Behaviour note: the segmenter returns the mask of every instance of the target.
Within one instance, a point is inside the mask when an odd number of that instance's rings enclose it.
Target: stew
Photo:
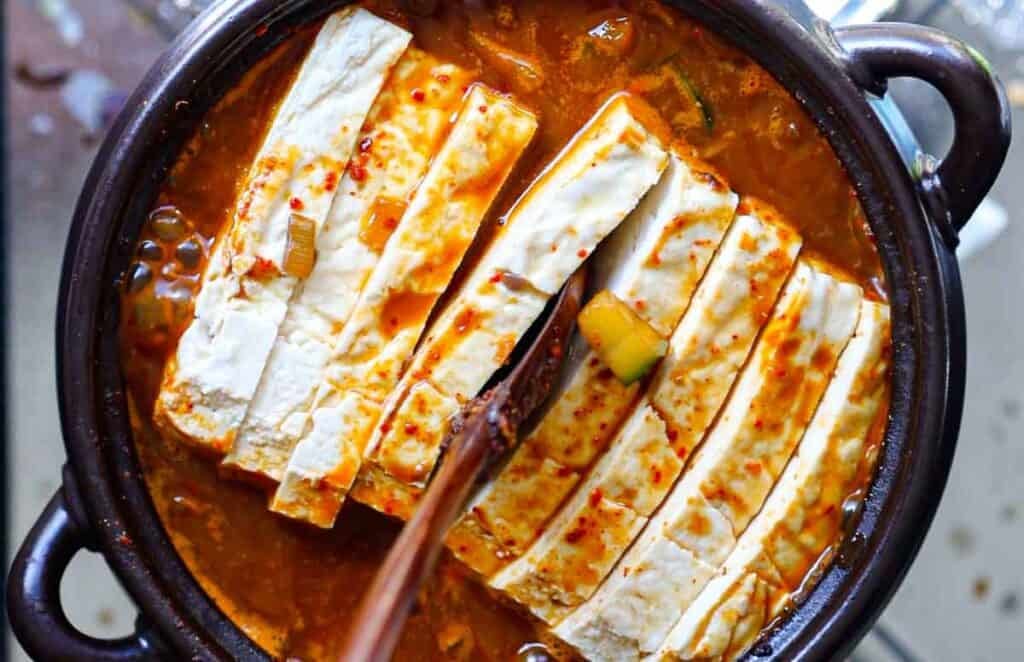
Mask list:
[[[473,74],[473,79],[509,96],[537,117],[536,137],[508,177],[450,291],[455,291],[505,212],[613,93],[625,91],[648,102],[661,116],[664,139],[682,138],[736,190],[772,204],[803,239],[802,252],[864,288],[866,298],[884,303],[886,296],[878,255],[855,192],[832,149],[796,101],[762,67],[699,24],[656,0],[489,1],[409,2],[369,0],[361,5],[412,33],[414,47]],[[276,658],[294,660],[332,659],[358,601],[401,523],[349,498],[332,529],[322,530],[269,513],[263,483],[252,486],[226,478],[206,454],[187,448],[150,423],[166,365],[192,316],[193,303],[217,240],[226,234],[240,193],[267,129],[318,31],[315,25],[295,33],[254,68],[206,116],[169,174],[138,243],[137,260],[125,278],[122,311],[123,366],[132,401],[137,448],[157,510],[175,546],[200,583],[237,625]],[[419,598],[395,656],[401,660],[507,660],[574,659],[577,654],[508,597],[485,587],[450,553]],[[304,278],[312,267],[312,222],[305,223],[296,200],[287,272]],[[855,512],[857,490],[868,481],[883,431],[886,406],[875,416],[847,513]],[[404,206],[381,206],[367,237],[401,216]]]

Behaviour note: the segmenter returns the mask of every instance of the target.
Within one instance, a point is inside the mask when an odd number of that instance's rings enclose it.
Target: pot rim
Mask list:
[[[58,390],[63,433],[78,494],[104,555],[145,616],[176,649],[202,659],[265,658],[265,654],[212,603],[171,545],[143,482],[130,431],[117,347],[116,281],[127,266],[140,220],[183,139],[236,73],[287,36],[290,29],[339,7],[344,0],[236,0],[215,5],[194,22],[153,66],[110,131],[83,188],[75,213],[64,261],[57,321]],[[893,383],[890,418],[879,462],[854,538],[864,540],[845,549],[846,563],[830,565],[804,602],[765,636],[752,655],[797,659],[829,659],[852,647],[888,601],[915,556],[934,515],[950,467],[963,401],[965,340],[962,293],[955,258],[926,219],[909,173],[860,89],[828,46],[829,33],[820,23],[807,29],[769,0],[696,0],[676,4],[765,67],[802,103],[845,166],[874,232],[885,269],[893,312]],[[757,37],[760,48],[746,48]]]

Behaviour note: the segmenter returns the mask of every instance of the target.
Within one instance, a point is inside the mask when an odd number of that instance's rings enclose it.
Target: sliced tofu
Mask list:
[[[612,501],[625,505],[644,517],[650,517],[672,485],[682,469],[683,461],[672,446],[665,423],[657,412],[644,401],[639,408],[628,418],[609,449],[601,458],[588,477],[588,483],[597,478],[603,494]]]
[[[442,315],[413,359],[413,364],[390,400],[381,426],[375,431],[369,454],[370,463],[413,488],[421,486],[435,463],[446,430],[413,423],[420,433],[412,443],[402,427],[387,425],[416,381],[428,380],[441,392],[461,403],[475,397],[493,373],[505,362],[520,338],[540,314],[548,300],[591,252],[634,209],[668,165],[668,155],[655,137],[635,114],[639,102],[621,93],[607,102],[513,206],[502,229],[457,296]],[[384,495],[367,499],[372,502],[393,498]],[[454,415],[457,406],[445,412]]]
[[[587,465],[607,443],[636,401],[640,383],[625,387],[595,356],[590,356],[585,344],[580,339],[571,355],[589,357],[581,362],[537,427],[523,440],[501,472],[475,496],[466,513],[450,530],[448,546],[458,558],[486,578],[526,552],[565,499],[578,484]]]
[[[326,376],[307,411],[310,421],[298,440],[271,505],[271,510],[329,528],[355,476],[370,432],[377,421],[376,414],[359,421],[344,415],[358,399],[361,410],[376,412],[400,378],[408,356],[412,354],[433,307],[449,283],[491,205],[534,134],[538,123],[532,114],[490,89],[473,85],[449,135],[429,169],[382,254],[336,344],[326,370]],[[322,420],[331,434],[318,427]]]
[[[409,200],[451,128],[451,116],[462,104],[465,86],[471,82],[470,73],[412,47],[402,56],[373,106],[357,141],[358,151],[341,182],[326,223],[317,240],[315,268],[293,295],[252,402],[224,465],[279,482],[295,443],[306,427],[310,406],[319,384],[323,381],[329,357],[364,285],[408,205]],[[421,102],[414,99],[415,90],[423,91]]]
[[[580,474],[607,444],[635,402],[641,384],[623,385],[578,336],[553,404],[517,450],[506,469],[478,493],[463,520],[456,524],[450,536],[454,553],[485,576],[525,551],[566,495],[579,482]],[[676,326],[735,213],[738,198],[708,167],[675,151],[660,181],[595,254],[596,289],[609,289],[666,338]]]
[[[691,604],[718,570],[700,561],[689,551],[681,548],[665,535],[652,536],[649,527],[609,575],[594,597],[570,614],[553,629],[556,636],[569,643],[588,659],[597,662],[615,662],[644,659],[645,651],[655,651],[679,618],[675,610],[652,609],[653,605]]]
[[[681,469],[682,463],[671,448],[663,421],[649,405],[643,405],[625,424],[608,452],[537,540],[525,554],[496,574],[490,581],[491,586],[504,592],[547,623],[554,625],[570,612],[571,608],[588,599],[626,548],[647,522],[658,502]],[[606,531],[595,531],[595,525],[606,526],[614,527]],[[615,513],[615,519],[610,519],[607,513]]]
[[[447,429],[451,417],[460,407],[459,401],[443,392],[428,380],[420,380],[412,385],[384,425],[384,430],[393,433],[397,443],[387,445],[378,457],[380,462],[387,468],[409,468],[408,473],[391,470],[389,474],[403,483],[413,483],[418,477],[427,475],[432,467],[427,465],[428,459],[422,452],[423,444],[430,444],[438,431]]]
[[[597,493],[628,508],[645,521],[671,488],[694,444],[700,440],[724,401],[764,322],[763,305],[769,310],[794,264],[800,245],[800,237],[774,216],[774,212],[761,204],[756,216],[751,203],[741,204],[743,214],[735,219],[669,343],[669,353],[639,405],[570,502],[527,553],[492,579],[492,586],[507,591],[544,619],[553,614],[554,624],[591,595],[625,549],[625,545],[604,555],[602,567],[589,561],[585,574],[578,569],[562,577],[546,570],[550,557],[563,542],[572,520],[566,513],[573,507],[579,511],[574,517],[586,517],[587,494]],[[687,438],[654,404],[670,399],[697,400],[701,416],[692,420]],[[561,598],[561,583],[573,583],[582,599],[570,604],[551,605],[552,599]],[[700,381],[681,382],[677,376],[702,369],[713,355],[721,363],[715,371],[706,370]],[[550,587],[550,595],[538,588],[541,579]],[[585,591],[578,576],[586,574],[588,583]],[[754,286],[763,302],[749,295]]]
[[[491,586],[504,592],[550,625],[554,625],[591,596],[621,555],[644,526],[682,468],[682,462],[671,446],[664,423],[649,404],[644,404],[629,418],[605,455],[578,489],[526,553],[494,575],[490,582]],[[600,533],[594,530],[595,524],[609,521],[608,512],[616,512],[616,518],[607,524],[617,527]]]
[[[857,285],[840,280],[802,258],[719,418],[675,492],[681,495],[699,495],[730,522],[735,532],[742,532],[762,505],[810,421],[841,353],[851,336],[858,319],[862,292]],[[695,550],[694,529],[684,516],[670,532],[680,546]],[[721,564],[728,549],[719,549],[719,557],[707,560]]]
[[[534,448],[521,447],[517,450],[499,475],[469,507],[466,514],[448,531],[447,544],[457,558],[484,577],[489,577],[523,553],[542,530],[545,524],[580,480],[579,474],[553,460],[534,453]]]
[[[736,538],[759,509],[808,424],[836,363],[858,319],[861,294],[857,286],[842,282],[801,259],[715,425],[691,461],[690,466],[643,534],[594,597],[558,626],[556,633],[589,657],[602,660],[601,632],[610,632],[619,643],[618,653],[628,649],[630,654],[614,659],[639,659],[655,651],[686,608],[718,570],[736,544]],[[673,583],[678,576],[688,579],[687,600],[659,586]],[[641,622],[632,614],[645,612],[656,615]],[[680,553],[666,554],[664,543],[674,544]],[[642,584],[632,578],[636,568],[642,568]],[[644,591],[645,585],[659,590]]]
[[[360,503],[371,507],[387,515],[406,521],[412,517],[419,499],[422,495],[423,490],[399,481],[383,470],[372,464],[364,464],[351,491],[351,497]]]
[[[784,593],[778,587],[763,581],[753,574],[746,574],[737,582],[727,581],[721,576],[712,581],[693,604],[694,617],[687,615],[674,628],[668,640],[650,659],[662,662],[675,661],[738,660],[767,623],[766,613],[776,613],[785,601]]]
[[[524,555],[505,567],[490,579],[489,585],[503,592],[549,625],[555,625],[576,606],[588,599],[624,550],[636,538],[648,520],[630,508],[604,497],[599,487],[589,492],[579,488],[561,509],[538,540]]]
[[[587,345],[581,336],[577,335],[572,346],[562,382],[558,388],[557,395],[535,428],[525,438],[517,452],[537,454],[550,459],[576,475],[585,470],[604,449],[637,401],[642,385],[641,381],[625,386]],[[499,476],[496,483],[503,479]]]
[[[791,592],[799,589],[811,567],[817,562],[827,547],[838,539],[842,525],[842,504],[854,488],[858,476],[870,471],[872,467],[865,464],[865,442],[885,400],[890,348],[889,306],[864,300],[855,334],[841,355],[833,377],[797,450],[761,511],[740,538],[735,557],[741,559],[740,548],[756,546],[764,561],[750,566],[769,581],[781,584]],[[736,564],[732,561],[727,561],[727,568]]]
[[[735,216],[739,198],[710,166],[689,155],[689,147],[678,143],[671,152],[668,166],[658,184],[594,256],[595,289],[608,289],[631,307],[663,336],[670,336],[687,308],[700,280]]]
[[[523,195],[510,213],[500,245],[489,250],[479,271],[489,277],[496,273],[510,273],[525,277],[538,290],[552,296],[576,269],[585,255],[589,255],[599,243],[617,227],[656,183],[670,161],[659,140],[643,123],[644,116],[656,113],[637,98],[621,93],[612,97],[577,134]]]
[[[659,659],[681,660],[740,657],[754,643],[762,628],[778,615],[782,607],[801,586],[810,568],[841,534],[842,502],[852,489],[863,461],[864,443],[885,399],[889,349],[889,309],[884,303],[863,302],[856,333],[840,356],[836,371],[797,450],[763,508],[743,534],[724,567],[686,611],[659,651]]]
[[[665,420],[673,437],[673,445],[684,457],[699,444],[727,396],[761,329],[765,324],[795,262],[803,240],[768,205],[745,199],[689,309],[671,338],[668,354],[655,374],[649,391],[651,403]]]
[[[251,400],[299,279],[284,270],[292,214],[298,214],[313,224],[315,234],[324,224],[339,182],[371,105],[412,36],[408,32],[361,9],[346,9],[328,17],[272,123],[239,198],[230,228],[220,239],[203,276],[203,286],[195,302],[195,318],[181,338],[175,355],[168,361],[155,410],[155,420],[164,432],[218,454],[229,450]]]

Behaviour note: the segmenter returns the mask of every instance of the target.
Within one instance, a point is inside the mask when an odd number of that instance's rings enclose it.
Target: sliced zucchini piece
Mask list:
[[[610,291],[602,290],[590,300],[578,316],[578,323],[581,334],[600,359],[607,365],[620,381],[627,385],[645,376],[667,351],[667,342],[657,331]]]
[[[693,83],[683,66],[678,56],[673,56],[663,65],[671,74],[680,88],[688,94],[700,114],[705,129],[709,134],[714,130],[714,116],[710,105]]]

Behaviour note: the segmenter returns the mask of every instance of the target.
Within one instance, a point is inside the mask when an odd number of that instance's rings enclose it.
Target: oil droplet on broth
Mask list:
[[[844,501],[841,507],[842,519],[841,524],[841,528],[845,536],[851,536],[863,507],[865,494],[863,489],[858,489],[850,494]]]
[[[517,652],[517,662],[554,662],[555,659],[548,648],[544,644],[536,642],[524,644]]]
[[[863,552],[866,545],[866,538],[862,533],[858,532],[852,535],[849,539],[842,543],[835,562],[836,566],[845,570],[849,570],[858,559]]]

